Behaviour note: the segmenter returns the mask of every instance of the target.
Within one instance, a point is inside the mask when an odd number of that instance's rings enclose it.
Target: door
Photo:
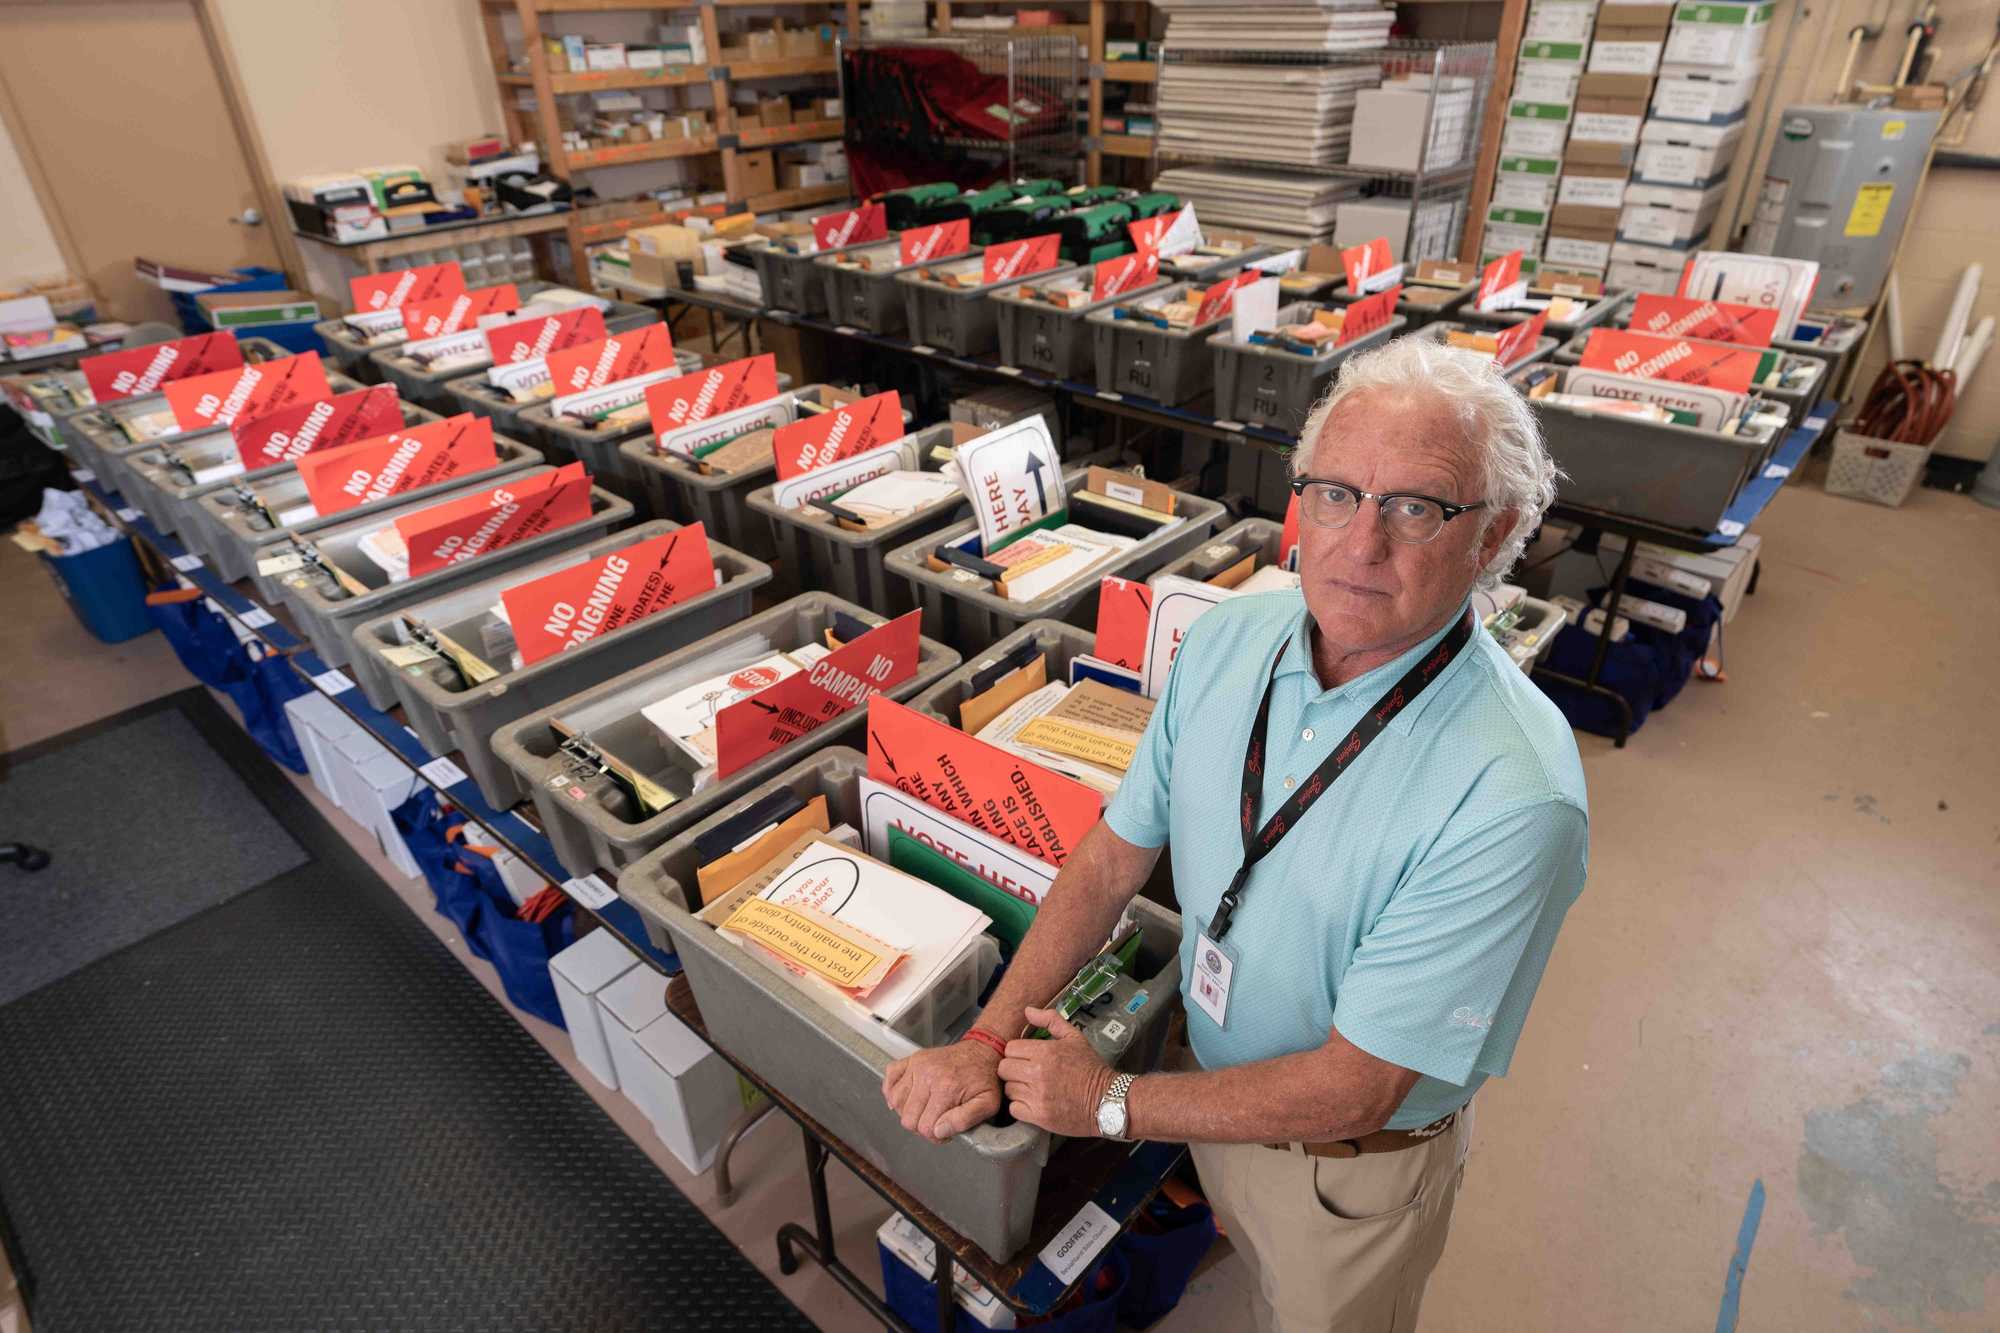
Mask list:
[[[287,220],[267,218],[211,45],[193,0],[0,3],[0,76],[18,149],[39,175],[39,194],[52,226],[106,310],[119,319],[173,319],[166,294],[133,275],[133,259],[141,256],[196,269],[222,271],[248,264],[285,268],[271,231]]]

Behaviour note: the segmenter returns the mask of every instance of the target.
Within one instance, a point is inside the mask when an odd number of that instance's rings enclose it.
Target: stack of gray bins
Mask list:
[[[835,323],[886,336],[900,334],[908,328],[907,307],[896,280],[898,275],[920,265],[906,265],[902,262],[899,237],[816,256],[813,264],[823,280],[829,318]],[[983,253],[975,248],[965,254]],[[873,267],[858,267],[865,262]]]
[[[1017,277],[959,287],[932,280],[931,273],[944,272],[975,280],[982,274],[983,253],[969,257],[957,256],[940,262],[904,269],[894,279],[903,287],[910,341],[962,357],[992,352],[998,345],[998,307],[987,298],[991,294],[1014,286],[1023,280]],[[1076,266],[1064,266],[1046,275],[1051,277],[1074,272]]]
[[[100,450],[111,445],[130,443],[130,439],[118,425],[112,413],[129,414],[164,407],[166,400],[164,389],[56,414],[51,429],[65,449],[98,475],[103,484],[116,489],[118,480]],[[246,362],[267,361],[290,355],[288,350],[266,338],[239,338],[239,346]]]
[[[727,941],[692,913],[700,904],[694,841],[731,813],[722,810],[688,827],[619,876],[619,892],[679,955],[711,1041],[822,1123],[840,1126],[841,1137],[949,1225],[999,1260],[1012,1257],[1028,1243],[1052,1138],[1046,1131],[1023,1123],[978,1126],[941,1146],[909,1133],[880,1092],[891,1057],[828,1006],[759,951]],[[1142,937],[1133,971],[1135,1036],[1119,1058],[1119,1067],[1135,1073],[1158,1067],[1163,1057],[1168,1017],[1180,985],[1181,918],[1169,909],[1140,897],[1127,911]],[[859,783],[867,768],[865,755],[851,749],[824,749],[744,794],[744,799],[783,788],[807,800],[826,797],[829,820],[865,828]]]
[[[549,553],[591,540],[632,519],[630,504],[600,488],[591,488],[591,513],[583,520],[395,583],[360,549],[361,538],[403,516],[493,487],[493,480],[452,487],[428,498],[374,507],[359,515],[343,514],[306,536],[320,563],[334,565],[367,588],[366,593],[350,594],[329,575],[311,566],[280,576],[284,602],[292,609],[297,626],[328,666],[346,666],[353,656],[353,631],[368,620],[485,577],[519,567]],[[545,465],[526,468],[513,476],[521,482],[553,470]]]
[[[320,516],[315,509],[295,465],[283,465],[231,483],[198,497],[193,506],[195,525],[208,549],[203,553],[227,582],[251,578],[264,600],[274,603],[282,599],[282,583],[276,577],[258,573],[257,563],[296,536],[303,541],[321,529],[370,510],[368,503],[335,515]],[[544,463],[540,453],[514,440],[495,435],[496,465],[372,502],[385,505],[434,498],[477,481],[491,486],[507,476]],[[405,421],[413,424],[436,419],[433,413],[404,403]]]
[[[638,476],[623,463],[618,447],[622,441],[647,432],[650,424],[643,417],[620,426],[606,426],[566,416],[559,417],[553,412],[557,399],[553,397],[520,407],[515,416],[523,438],[543,449],[552,459],[581,461],[602,484],[639,504],[644,495]],[[693,374],[701,369],[701,353],[677,348],[675,354],[677,375]],[[454,392],[465,395],[464,381],[455,381]]]
[[[968,519],[931,533],[890,552],[884,563],[888,572],[910,583],[927,626],[940,630],[946,639],[965,653],[980,652],[1033,619],[1052,619],[1078,625],[1095,625],[1100,582],[1108,575],[1142,580],[1161,565],[1189,552],[1207,538],[1226,511],[1220,502],[1176,491],[1176,522],[1139,541],[1112,560],[1037,598],[1011,599],[996,592],[987,581],[957,568],[944,573],[930,568],[930,555],[937,546],[961,540],[979,531],[976,520]],[[1065,473],[1065,485],[1073,491],[1085,481],[1084,470]]]
[[[1089,268],[1037,276],[1020,283],[1006,283],[988,296],[996,313],[1000,360],[1004,364],[1046,373],[1066,381],[1087,380],[1095,371],[1095,349],[1085,320],[1091,315],[1123,302],[1148,297],[1168,285],[1162,280],[1081,305],[1064,307],[1025,294],[1028,289],[1045,290],[1078,285],[1080,272],[1083,292],[1091,291]]]
[[[534,579],[595,560],[679,529],[668,521],[654,521],[620,531],[363,623],[356,631],[355,677],[375,706],[386,710],[400,701],[405,720],[432,754],[457,753],[490,806],[504,810],[529,795],[492,751],[492,736],[501,726],[745,620],[752,614],[753,595],[770,581],[771,568],[717,543],[708,543],[718,579],[716,588],[597,636],[576,647],[518,667],[491,654],[486,658],[501,674],[478,685],[469,685],[452,665],[440,659],[411,669],[395,666],[383,654],[412,640],[406,617],[413,618],[456,643],[477,646],[504,592]]]
[[[825,315],[829,310],[827,285],[814,261],[826,256],[843,254],[876,243],[866,242],[820,250],[795,251],[778,242],[767,239],[744,246],[758,275],[762,300],[765,306],[811,316]],[[885,238],[888,242],[899,243],[899,233],[891,233]]]
[[[668,742],[640,710],[714,674],[733,658],[821,644],[839,612],[874,627],[886,620],[872,611],[823,593],[809,593],[747,618],[695,644],[665,655],[498,729],[492,747],[533,801],[540,822],[566,872],[576,877],[601,867],[619,871],[712,813],[734,810],[749,793],[809,753],[860,737],[867,707],[855,707],[724,778],[713,778],[697,792],[691,760]],[[612,780],[578,773],[553,722],[558,720],[602,750],[634,766],[680,798],[667,809],[647,817]],[[920,640],[916,673],[883,693],[905,702],[959,663],[958,653],[926,637]]]

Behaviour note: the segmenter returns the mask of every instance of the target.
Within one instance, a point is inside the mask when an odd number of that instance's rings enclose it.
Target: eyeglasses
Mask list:
[[[1301,515],[1318,526],[1335,529],[1344,528],[1353,520],[1363,500],[1376,500],[1383,529],[1391,539],[1408,544],[1425,544],[1437,538],[1445,523],[1468,511],[1484,508],[1486,500],[1460,506],[1434,497],[1417,494],[1374,494],[1340,482],[1309,477],[1292,480],[1291,489],[1300,497]]]

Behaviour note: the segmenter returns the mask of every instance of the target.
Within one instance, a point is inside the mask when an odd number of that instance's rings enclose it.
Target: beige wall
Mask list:
[[[448,142],[503,128],[492,70],[475,0],[275,0],[214,0],[214,6],[244,84],[251,111],[276,178],[399,163],[419,165],[441,183],[445,176],[444,148]]]
[[[0,123],[0,288],[63,277],[69,269],[22,164],[11,135],[4,123]]]
[[[1897,267],[1906,356],[1928,358],[1934,350],[1964,267],[1978,261],[1985,269],[1972,323],[1984,314],[2000,317],[2000,226],[1993,221],[2000,208],[2000,172],[1939,168],[1931,173],[1905,236]],[[1779,5],[1778,29],[1767,39],[1765,90],[1775,106],[1831,100],[1846,54],[1846,33],[1858,23],[1887,19],[1885,34],[1863,48],[1855,78],[1881,85],[1892,81],[1903,53],[1903,31],[1915,7],[1907,0],[1835,0],[1807,5],[1796,1]],[[1971,382],[1937,448],[1942,452],[1976,460],[1991,457],[2000,427],[2000,357],[1990,357],[1977,378]],[[1994,0],[1939,0],[1938,54],[1930,69],[1933,82],[1954,77],[1982,55],[1994,31]],[[2000,156],[2000,69],[1977,111],[1954,119],[1944,135],[1963,151]],[[1741,154],[1722,217],[1739,218],[1738,202],[1760,181],[1776,115],[1761,129],[1754,113],[1748,131],[1756,136],[1754,153]],[[1887,359],[1887,338],[1879,332],[1854,380],[1853,399],[1863,397]],[[1786,24],[1798,25],[1786,52]]]

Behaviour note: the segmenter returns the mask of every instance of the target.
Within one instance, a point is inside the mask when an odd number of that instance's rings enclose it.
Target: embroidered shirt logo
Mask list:
[[[1469,1006],[1460,1006],[1451,1013],[1449,1021],[1452,1025],[1484,1031],[1490,1029],[1492,1020],[1491,1015],[1482,1015]]]

